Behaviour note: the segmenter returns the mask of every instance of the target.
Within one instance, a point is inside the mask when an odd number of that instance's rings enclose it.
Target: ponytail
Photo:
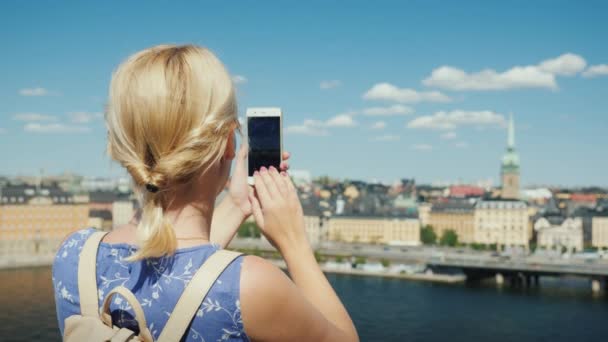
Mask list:
[[[164,210],[160,198],[163,194],[157,194],[147,191],[143,194],[144,200],[144,204],[142,208],[142,215],[137,227],[137,237],[139,244],[139,249],[132,255],[125,260],[129,261],[134,261],[149,258],[153,258],[174,253],[177,244],[176,237],[171,224],[163,215]]]

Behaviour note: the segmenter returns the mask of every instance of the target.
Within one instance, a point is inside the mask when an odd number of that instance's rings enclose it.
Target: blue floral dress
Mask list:
[[[97,257],[97,275],[98,297],[100,307],[106,294],[120,284],[130,289],[135,295],[143,307],[148,325],[153,337],[158,338],[185,287],[193,275],[208,257],[221,247],[215,243],[187,248],[178,249],[174,255],[134,262],[128,262],[123,260],[135,251],[136,247],[128,244],[112,244],[101,242]],[[240,273],[243,257],[241,256],[228,266],[213,286],[200,307],[182,341],[250,341],[244,331],[241,315],[239,296],[240,292]],[[88,228],[76,232],[69,236],[59,248],[53,264],[53,280],[58,321],[62,336],[66,317],[80,313],[80,301],[77,283],[78,258],[85,241],[96,229]],[[110,306],[114,324],[137,331],[137,326],[130,305],[119,296],[115,296]]]

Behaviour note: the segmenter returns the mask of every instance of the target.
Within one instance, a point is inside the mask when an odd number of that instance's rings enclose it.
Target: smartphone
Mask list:
[[[280,108],[248,108],[246,112],[247,120],[247,133],[249,146],[248,163],[248,183],[253,186],[253,174],[263,166],[267,168],[273,166],[279,171],[282,155],[282,112]]]

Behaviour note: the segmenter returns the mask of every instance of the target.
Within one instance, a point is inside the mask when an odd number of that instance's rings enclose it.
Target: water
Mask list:
[[[541,279],[541,287],[537,289],[498,289],[491,285],[474,286],[433,284],[392,279],[335,275],[327,275],[351,314],[359,332],[362,341],[447,341],[451,342],[468,341],[601,341],[608,336],[608,299],[604,296],[593,296],[587,280],[559,280]],[[0,341],[60,340],[56,321],[50,268],[33,268],[28,269],[0,271]]]

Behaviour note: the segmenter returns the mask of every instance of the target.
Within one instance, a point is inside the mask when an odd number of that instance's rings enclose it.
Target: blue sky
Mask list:
[[[50,2],[1,1],[0,5],[0,41],[2,48],[0,76],[0,175],[34,174],[42,167],[48,174],[66,171],[98,176],[118,175],[123,172],[105,156],[105,129],[99,114],[103,111],[111,71],[127,56],[143,48],[162,43],[195,43],[212,49],[239,80],[238,93],[241,114],[249,106],[281,106],[284,112],[285,148],[293,153],[293,168],[343,178],[390,181],[404,177],[414,177],[420,182],[492,179],[497,185],[500,159],[506,146],[505,120],[513,113],[517,127],[516,140],[522,163],[522,184],[583,185],[608,185],[608,112],[608,31],[606,2],[545,1],[473,2],[420,1],[312,2],[158,2]]]

